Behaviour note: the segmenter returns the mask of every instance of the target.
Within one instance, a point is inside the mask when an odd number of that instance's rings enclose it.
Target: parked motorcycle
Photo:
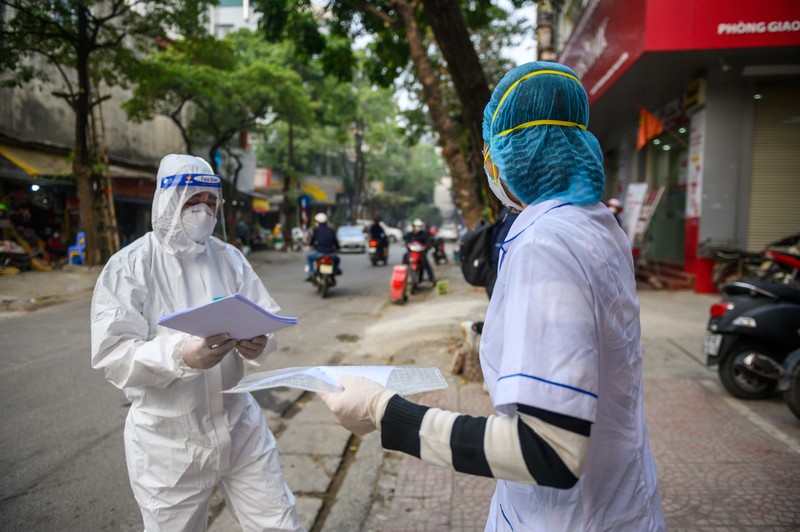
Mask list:
[[[716,286],[720,287],[726,283],[747,278],[753,278],[773,282],[791,284],[800,280],[800,233],[767,244],[761,252],[750,252],[733,248],[720,248],[708,250],[713,253],[715,260],[713,279]]]
[[[759,252],[750,252],[738,249],[730,248],[724,249],[715,249],[714,254],[715,262],[713,276],[713,281],[715,286],[720,289],[724,284],[746,278],[762,278],[761,266],[764,261],[764,255]]]
[[[408,288],[408,293],[414,294],[419,286],[422,282],[425,270],[426,252],[426,245],[417,241],[411,241],[406,244],[408,251],[406,261],[408,265],[408,273],[406,281]]]
[[[798,233],[772,243],[768,245],[764,251],[765,259],[761,266],[763,274],[763,278],[776,282],[780,282],[786,284],[792,284],[800,282],[800,233]]]
[[[448,261],[447,256],[445,250],[444,240],[442,238],[438,238],[434,241],[433,252],[433,258],[436,264],[445,263],[445,265]]]
[[[773,394],[782,371],[781,365],[791,351],[800,347],[800,289],[783,284],[772,283],[754,279],[726,283],[722,288],[723,299],[711,306],[703,348],[709,366],[718,365],[719,378],[726,390],[733,396],[744,399],[756,399],[767,398]]]
[[[314,273],[312,277],[312,284],[316,287],[322,298],[327,298],[329,288],[336,286],[336,276],[339,272],[335,270],[334,265],[333,256],[329,254],[324,254],[314,262]]]
[[[381,241],[374,239],[370,239],[368,243],[368,256],[373,266],[377,266],[380,261],[385,265],[388,263],[388,247],[389,245],[387,241]]]
[[[790,410],[796,417],[800,418],[800,348],[789,354],[782,365],[783,370],[778,383],[778,390],[782,392],[784,400]]]

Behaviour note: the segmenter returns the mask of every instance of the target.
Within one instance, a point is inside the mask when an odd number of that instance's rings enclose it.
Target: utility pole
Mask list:
[[[354,189],[352,199],[351,210],[353,220],[360,218],[364,191],[365,169],[363,154],[363,146],[364,124],[363,118],[358,117],[355,123],[355,153],[354,176]]]
[[[538,60],[545,61],[556,61],[558,54],[558,44],[557,40],[558,36],[558,24],[561,8],[560,2],[555,0],[541,0],[537,6],[537,23],[536,28],[537,50]]]

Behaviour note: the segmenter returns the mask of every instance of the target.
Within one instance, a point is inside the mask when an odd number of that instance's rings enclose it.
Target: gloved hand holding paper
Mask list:
[[[201,338],[207,338],[226,332],[232,340],[248,340],[266,334],[272,333],[289,326],[297,324],[298,319],[294,317],[285,317],[274,314],[239,293],[209,303],[160,317],[157,321],[159,325],[188,333]]]
[[[331,392],[341,390],[339,383],[339,375],[356,375],[368,378],[401,395],[405,395],[446,388],[447,384],[438,368],[407,366],[319,366],[315,367],[295,367],[257,373],[245,377],[234,387],[224,393],[241,393],[282,386],[291,387],[316,392]]]

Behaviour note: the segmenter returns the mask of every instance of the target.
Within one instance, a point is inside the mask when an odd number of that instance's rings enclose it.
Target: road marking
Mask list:
[[[701,385],[714,393],[735,410],[751,422],[776,439],[787,445],[791,451],[800,454],[800,444],[797,440],[769,422],[746,405],[743,401],[733,397],[725,395],[718,395],[719,389],[713,381],[701,381]]]

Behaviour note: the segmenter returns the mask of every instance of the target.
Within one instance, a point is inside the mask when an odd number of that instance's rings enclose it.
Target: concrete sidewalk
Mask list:
[[[749,402],[732,398],[721,387],[715,369],[707,368],[700,353],[709,307],[719,296],[698,295],[688,291],[671,292],[643,289],[639,291],[644,350],[645,402],[651,441],[660,476],[660,488],[668,530],[798,530],[800,523],[800,423],[777,396],[774,400]],[[393,532],[416,530],[483,531],[495,482],[452,472],[397,453],[388,453],[371,512],[361,530]],[[475,415],[491,414],[492,408],[480,385],[458,382],[446,390],[418,398],[421,403]],[[416,357],[416,364],[447,363],[434,353],[430,358]]]

